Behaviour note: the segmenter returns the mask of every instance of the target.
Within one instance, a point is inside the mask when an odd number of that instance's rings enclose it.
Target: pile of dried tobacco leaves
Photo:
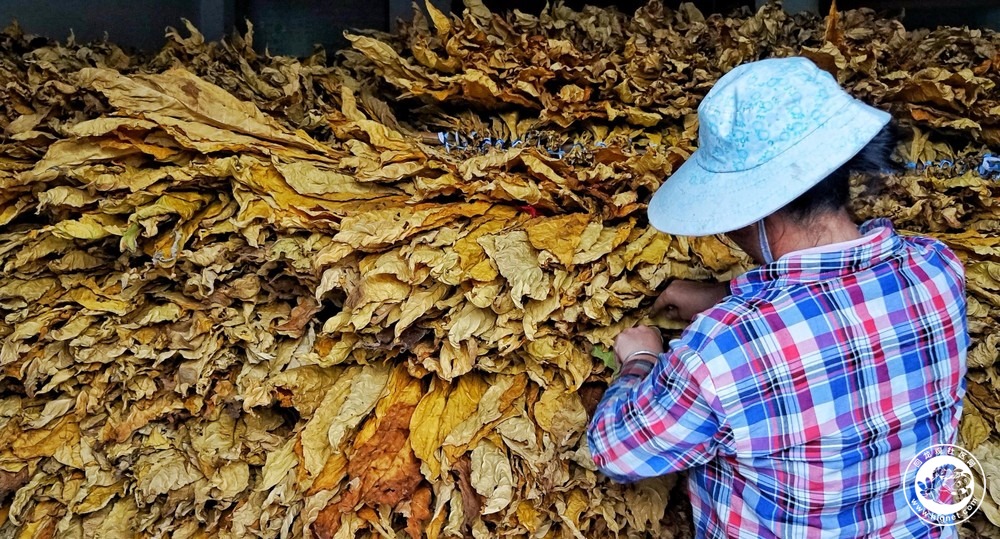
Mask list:
[[[698,101],[728,68],[763,57],[805,54],[829,70],[856,95],[895,114],[907,138],[899,153],[902,161],[959,160],[969,167],[930,167],[889,176],[880,190],[858,186],[860,216],[890,215],[900,229],[937,236],[952,245],[968,263],[969,317],[974,338],[961,436],[990,474],[985,507],[967,528],[998,538],[1000,482],[1000,184],[972,170],[987,147],[1000,147],[1000,37],[988,31],[948,28],[907,32],[900,23],[857,10],[832,19],[786,15],[775,5],[730,16],[704,16],[688,4],[673,12],[655,1],[631,15],[593,7],[577,12],[558,5],[536,16],[491,13],[475,0],[460,18],[430,10],[394,34],[358,33],[335,59],[276,57],[254,53],[249,35],[207,44],[194,28],[169,34],[169,44],[154,57],[131,56],[110,43],[60,44],[10,29],[0,36],[0,122],[6,131],[0,159],[0,494],[3,537],[217,536],[420,537],[689,537],[685,494],[672,477],[622,487],[595,473],[583,434],[588,415],[612,373],[603,360],[617,332],[642,320],[676,330],[677,324],[645,317],[665,279],[732,277],[749,263],[715,240],[666,236],[647,226],[644,202],[694,148]]]

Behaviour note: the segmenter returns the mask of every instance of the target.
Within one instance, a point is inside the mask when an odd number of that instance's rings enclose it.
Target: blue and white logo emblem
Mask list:
[[[958,446],[947,444],[933,446],[921,452],[912,459],[907,468],[905,477],[908,506],[923,520],[932,525],[956,525],[968,519],[980,506],[985,493],[984,484],[984,472],[978,460],[967,450]],[[977,484],[979,493],[976,497]]]

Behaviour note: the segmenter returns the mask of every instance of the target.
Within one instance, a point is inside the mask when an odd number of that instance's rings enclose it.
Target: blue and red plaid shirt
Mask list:
[[[690,469],[688,481],[697,537],[721,538],[890,537],[957,537],[957,527],[930,526],[907,507],[904,474],[912,457],[933,445],[954,443],[964,395],[968,338],[963,264],[944,244],[929,238],[899,236],[885,218],[863,223],[864,241],[843,251],[793,252],[768,265],[750,271],[731,281],[732,295],[697,317],[658,361],[632,360],[605,393],[587,432],[593,458],[604,473],[623,482]]]

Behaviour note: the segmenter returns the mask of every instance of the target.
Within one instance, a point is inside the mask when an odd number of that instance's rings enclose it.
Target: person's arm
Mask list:
[[[679,279],[670,282],[654,302],[652,312],[663,311],[667,317],[691,321],[697,314],[706,310],[717,304],[732,293],[730,289],[730,282],[704,282]]]
[[[588,427],[588,440],[594,461],[602,472],[618,481],[631,481],[671,473],[703,464],[715,456],[721,434],[720,409],[713,385],[701,359],[690,349],[681,348],[660,354],[657,362],[642,356],[622,366],[621,374],[611,385],[600,402]]]

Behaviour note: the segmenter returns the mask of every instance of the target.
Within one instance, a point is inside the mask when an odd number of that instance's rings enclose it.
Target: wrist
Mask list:
[[[650,361],[654,361],[655,362],[658,358],[660,352],[654,352],[656,351],[642,349],[634,351],[626,355],[622,362],[624,364],[628,363],[637,357],[643,357]]]
[[[618,378],[628,378],[643,379],[651,372],[655,364],[656,359],[643,355],[639,355],[621,365],[619,369]]]

